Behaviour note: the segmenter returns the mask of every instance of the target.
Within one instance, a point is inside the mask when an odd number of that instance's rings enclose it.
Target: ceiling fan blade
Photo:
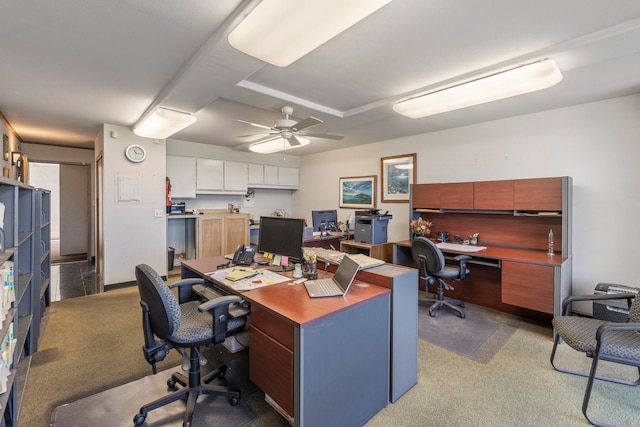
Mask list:
[[[258,143],[265,142],[276,139],[280,138],[280,135],[274,136],[270,134],[266,136],[250,142],[250,146],[251,145]]]
[[[321,138],[328,139],[340,140],[344,139],[344,136],[339,135],[335,135],[318,133],[311,133],[303,132],[305,133],[300,133],[301,136],[305,136]]]
[[[322,123],[322,120],[315,118],[311,116],[307,118],[300,121],[293,126],[292,125],[292,129],[297,130],[301,130]]]
[[[270,132],[264,132],[251,134],[243,135],[239,135],[235,137],[241,138],[257,136],[264,135],[271,135],[278,134],[278,132],[272,131]]]
[[[237,122],[246,124],[257,127],[271,130],[272,128],[268,126],[258,124],[242,120],[234,120]]]
[[[297,139],[295,135],[292,134],[290,138],[287,138],[288,141],[291,147],[293,147],[301,145],[301,144],[300,140]]]

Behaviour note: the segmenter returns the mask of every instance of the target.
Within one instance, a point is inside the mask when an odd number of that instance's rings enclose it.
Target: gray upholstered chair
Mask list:
[[[443,307],[450,309],[458,313],[461,318],[465,318],[465,314],[462,309],[464,306],[464,302],[450,299],[445,300],[444,295],[444,289],[451,290],[454,288],[444,280],[455,281],[464,279],[470,272],[466,265],[467,261],[471,257],[467,255],[458,255],[453,259],[459,264],[455,265],[447,265],[443,255],[439,248],[430,240],[424,237],[416,237],[412,242],[412,257],[419,270],[420,281],[425,284],[425,290],[428,290],[428,286],[437,282],[437,293],[435,298],[420,298],[419,302],[429,302],[433,303],[429,310],[430,316],[435,317],[435,311]]]
[[[582,408],[584,416],[591,424],[599,426],[603,424],[590,418],[587,411],[594,381],[596,379],[629,385],[640,385],[640,301],[633,292],[622,294],[604,294],[567,297],[563,302],[563,308],[562,315],[554,318],[552,322],[554,327],[554,343],[550,359],[552,366],[556,371],[588,377]],[[618,323],[585,317],[571,316],[571,304],[576,301],[612,300],[610,299],[626,299],[630,305],[628,323]],[[586,356],[593,359],[589,373],[572,370],[558,367],[554,359],[561,339],[572,348],[580,352],[584,352]],[[631,380],[598,376],[597,369],[599,360],[608,361],[638,367],[638,379]]]
[[[214,379],[223,377],[226,373],[226,366],[219,367],[208,374],[201,379],[199,346],[222,343],[226,337],[244,331],[246,323],[246,316],[233,317],[229,315],[229,305],[240,302],[241,298],[237,296],[225,296],[203,302],[190,290],[194,284],[203,282],[199,279],[184,279],[168,286],[163,280],[150,266],[144,264],[136,266],[135,273],[140,296],[143,318],[143,330],[145,343],[143,349],[146,360],[152,365],[154,375],[156,371],[156,362],[163,360],[171,349],[190,349],[190,363],[188,377],[179,372],[173,373],[167,384],[174,392],[141,407],[140,411],[134,418],[134,425],[143,425],[148,412],[181,399],[185,399],[186,407],[183,424],[190,427],[197,398],[202,394],[224,395],[228,397],[230,404],[238,405],[241,391],[230,387],[208,384]],[[180,302],[176,299],[171,289],[177,286]],[[184,387],[176,391],[176,383]]]

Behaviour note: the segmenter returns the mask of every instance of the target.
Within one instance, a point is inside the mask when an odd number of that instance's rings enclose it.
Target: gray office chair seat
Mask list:
[[[462,319],[466,316],[462,309],[464,306],[464,301],[445,299],[444,294],[445,289],[453,291],[453,287],[444,280],[455,281],[463,279],[471,273],[467,267],[467,260],[471,258],[469,255],[458,255],[454,259],[459,265],[449,265],[445,263],[444,256],[439,248],[430,240],[424,237],[415,237],[412,243],[412,255],[414,263],[418,268],[419,272],[419,280],[425,283],[425,290],[432,284],[437,283],[437,295],[433,298],[420,298],[419,301],[432,303],[429,312],[430,316],[435,317],[436,310],[445,307],[457,313]]]
[[[583,415],[591,424],[599,426],[606,425],[592,419],[588,413],[588,407],[593,386],[595,379],[633,386],[640,385],[640,299],[633,293],[609,295],[605,294],[574,296],[567,297],[563,302],[562,316],[555,317],[552,322],[554,327],[554,342],[550,360],[553,367],[556,371],[582,376],[588,378],[582,408]],[[632,302],[629,309],[629,321],[625,323],[619,323],[590,318],[571,315],[571,303],[579,301],[611,300],[613,299],[625,299]],[[571,348],[584,353],[588,357],[593,359],[589,373],[577,371],[559,367],[555,361],[558,345],[561,339]],[[633,366],[638,368],[638,378],[634,380],[619,378],[605,377],[597,375],[597,367],[600,360]]]
[[[241,390],[223,385],[208,384],[215,379],[221,379],[226,375],[227,367],[223,365],[201,377],[200,346],[221,343],[229,336],[242,332],[245,328],[247,320],[246,315],[235,317],[229,314],[229,305],[241,302],[240,296],[223,296],[202,302],[192,288],[204,281],[197,279],[185,279],[167,286],[163,280],[150,266],[143,264],[136,266],[135,272],[143,315],[144,357],[152,365],[153,373],[157,374],[156,363],[164,359],[169,351],[174,348],[185,353],[189,350],[189,370],[188,375],[178,372],[173,373],[167,384],[173,392],[142,406],[138,414],[134,416],[134,425],[139,426],[145,423],[148,412],[181,399],[186,403],[182,427],[190,427],[198,397],[204,394],[226,396],[232,406],[238,405]],[[173,293],[172,288],[178,288],[179,301]],[[176,388],[179,383],[183,388]]]

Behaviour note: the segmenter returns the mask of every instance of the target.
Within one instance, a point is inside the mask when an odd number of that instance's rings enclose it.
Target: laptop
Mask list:
[[[324,279],[310,280],[304,282],[307,292],[311,298],[335,296],[342,296],[346,294],[355,277],[360,265],[349,257],[346,254],[342,259],[333,277]]]

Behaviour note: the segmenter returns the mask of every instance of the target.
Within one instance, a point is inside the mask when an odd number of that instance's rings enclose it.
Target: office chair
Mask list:
[[[433,303],[429,310],[430,317],[435,317],[435,311],[443,307],[450,309],[459,314],[460,318],[465,318],[465,314],[463,310],[464,302],[457,300],[445,300],[444,295],[444,290],[452,290],[453,288],[450,284],[445,282],[445,280],[454,281],[464,279],[470,272],[466,265],[467,261],[471,257],[467,255],[458,255],[453,259],[459,263],[456,267],[445,264],[444,256],[438,247],[430,240],[424,237],[416,237],[412,242],[412,255],[414,263],[418,266],[420,279],[419,280],[425,283],[425,291],[428,290],[428,286],[437,282],[437,297],[425,299],[419,299],[420,302],[431,302]]]
[[[188,377],[179,372],[173,373],[167,384],[174,392],[141,407],[140,411],[133,419],[134,425],[139,426],[144,423],[148,412],[183,398],[187,403],[182,426],[190,427],[197,398],[202,394],[210,394],[227,396],[230,404],[234,406],[239,403],[240,391],[234,388],[207,384],[214,379],[224,377],[228,368],[222,365],[201,379],[199,346],[222,343],[226,337],[243,331],[246,324],[246,316],[233,317],[229,316],[229,305],[241,301],[239,296],[224,296],[202,303],[190,289],[195,283],[202,283],[202,279],[185,279],[167,286],[160,276],[148,265],[142,264],[135,267],[135,274],[140,296],[140,304],[142,308],[143,330],[145,343],[143,349],[146,360],[152,365],[153,373],[157,374],[156,363],[163,360],[171,349],[190,349],[190,363]],[[170,289],[178,287],[180,304]],[[176,389],[176,383],[183,385],[182,389]]]
[[[603,380],[616,383],[635,386],[640,384],[640,302],[634,293],[621,293],[619,294],[604,294],[577,296],[568,296],[563,302],[562,315],[555,317],[552,321],[554,328],[554,342],[550,360],[553,367],[556,371],[587,377],[588,379],[583,400],[582,411],[586,419],[593,425],[599,426],[606,425],[590,418],[587,412],[592,389],[595,379]],[[571,304],[576,301],[612,300],[613,299],[626,299],[630,305],[628,323],[618,323],[585,317],[571,316]],[[577,351],[584,352],[586,356],[593,359],[589,373],[571,370],[558,367],[554,360],[560,339]],[[600,360],[633,366],[638,368],[638,378],[634,380],[597,376],[597,367]]]

